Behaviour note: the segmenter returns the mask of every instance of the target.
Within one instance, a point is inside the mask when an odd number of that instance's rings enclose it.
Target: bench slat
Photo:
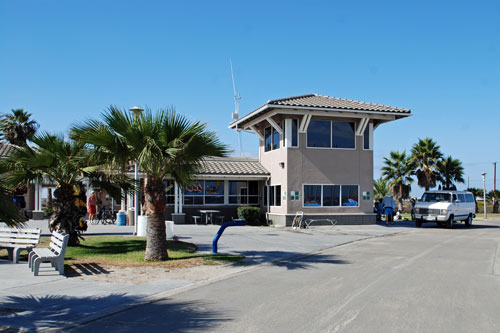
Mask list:
[[[59,254],[61,251],[61,247],[53,243],[50,243],[50,248],[57,254]]]
[[[61,234],[57,232],[53,232],[52,235],[52,237],[55,237],[61,241],[64,239],[64,235]]]
[[[24,233],[8,233],[0,232],[0,237],[5,237],[24,238],[33,238],[33,239],[41,237],[40,236],[40,234]]]
[[[17,233],[21,232],[24,233],[40,233],[41,231],[42,230],[38,228],[30,229],[14,228],[10,228],[0,227],[0,232]]]
[[[57,244],[60,248],[61,246],[62,248],[63,242],[58,239],[54,238],[56,237],[51,237],[51,243]]]
[[[28,239],[10,238],[0,238],[0,244],[3,243],[10,243],[29,244],[38,244],[38,240],[34,239]]]

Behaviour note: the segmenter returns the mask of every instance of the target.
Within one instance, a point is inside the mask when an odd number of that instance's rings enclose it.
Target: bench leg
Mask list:
[[[20,252],[24,249],[22,248],[15,248],[13,254],[14,254],[13,259],[13,261],[17,264],[19,261],[19,256]]]
[[[34,260],[39,256],[33,251],[31,251],[29,257],[29,267],[32,272],[33,270],[34,264]]]
[[[39,268],[41,262],[41,258],[39,257],[38,257],[34,259],[33,268],[34,276],[38,276]]]
[[[8,254],[8,260],[13,261],[13,248],[7,248]]]
[[[63,260],[59,260],[58,258],[57,262],[54,262],[55,264],[56,269],[58,270],[60,274],[64,276],[65,275],[64,272],[64,258],[61,259]]]

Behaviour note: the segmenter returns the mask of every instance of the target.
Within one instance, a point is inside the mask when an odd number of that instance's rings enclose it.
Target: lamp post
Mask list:
[[[482,172],[483,186],[483,198],[484,216],[485,220],[487,217],[486,200],[486,188],[485,184],[486,174],[485,172]]]
[[[138,180],[138,169],[137,160],[135,160],[134,163],[134,170],[135,174],[134,175],[135,185],[134,206],[135,209],[134,214],[134,234],[137,235],[137,231],[138,227],[137,225],[138,221],[139,209],[139,201]],[[137,120],[138,118],[144,110],[138,106],[135,106],[129,109],[134,115],[134,119]]]

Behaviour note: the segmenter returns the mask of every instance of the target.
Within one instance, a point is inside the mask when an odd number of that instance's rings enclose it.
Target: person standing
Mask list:
[[[93,191],[87,200],[87,205],[88,209],[89,219],[91,222],[94,220],[96,214],[97,206],[96,208],[97,202],[95,192]]]
[[[386,216],[386,225],[390,224],[388,223],[394,224],[393,219],[393,215],[396,207],[396,203],[391,195],[387,195],[382,201],[382,204],[384,212]]]

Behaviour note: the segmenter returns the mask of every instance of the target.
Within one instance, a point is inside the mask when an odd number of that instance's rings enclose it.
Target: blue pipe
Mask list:
[[[245,224],[245,219],[239,219],[228,222],[226,222],[221,226],[213,240],[212,245],[212,254],[217,254],[217,243],[225,229],[228,227],[233,226],[244,226]]]

